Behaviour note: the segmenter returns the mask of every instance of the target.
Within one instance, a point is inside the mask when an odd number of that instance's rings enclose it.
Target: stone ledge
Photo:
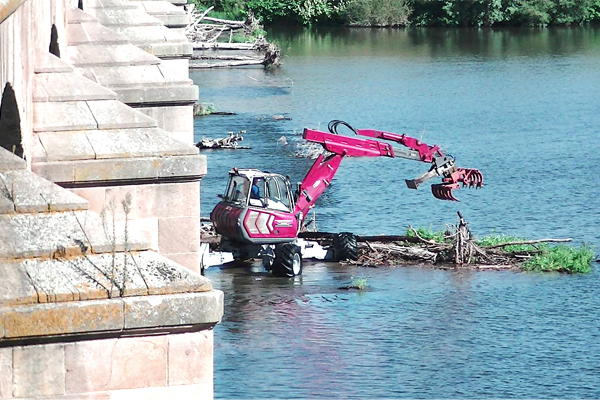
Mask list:
[[[92,183],[104,182],[104,184],[130,181],[140,183],[157,183],[163,181],[196,181],[206,175],[206,156],[196,154],[182,156],[137,158],[127,159],[88,160],[65,162],[41,162],[32,165],[32,171],[47,179],[67,187],[88,186]]]
[[[212,290],[208,292],[149,296],[141,296],[103,300],[74,301],[70,302],[27,305],[12,307],[0,307],[0,318],[3,322],[4,327],[0,341],[0,345],[7,340],[11,340],[69,335],[136,332],[140,329],[148,330],[171,327],[185,326],[189,328],[194,326],[203,327],[214,325],[220,322],[223,314],[223,291]]]
[[[4,171],[21,170],[27,168],[27,164],[25,160],[17,156],[0,146],[0,171]]]
[[[158,125],[154,119],[116,100],[92,100],[86,101],[34,102],[34,132],[61,131],[71,131],[95,129],[140,128],[153,128]]]
[[[161,63],[160,59],[132,44],[120,44],[106,45],[99,43],[88,44],[88,43],[75,46],[68,46],[67,51],[70,62],[76,67],[93,67],[100,66],[109,67],[135,65],[156,65]]]
[[[104,300],[113,298],[139,296],[208,292],[212,290],[212,283],[206,278],[183,267],[163,256],[151,251],[127,253],[120,251],[116,253],[88,254],[68,259],[32,259],[8,261],[0,264],[0,270],[5,278],[0,284],[0,306],[33,305],[39,303],[63,303],[92,300]]]
[[[49,181],[26,170],[18,170],[14,171],[0,172],[0,214],[12,212],[23,213],[54,212],[78,210],[84,210],[88,209],[88,202],[68,191],[63,189]],[[11,209],[2,209],[7,199],[10,203]]]
[[[59,58],[48,52],[43,50],[38,50],[35,52],[34,67],[34,73],[58,73],[73,72],[73,69],[70,65]]]
[[[93,100],[116,100],[118,95],[114,92],[89,80],[82,76],[74,73],[35,73],[33,80],[34,93],[33,102],[43,102],[47,101],[54,102],[80,101]]]
[[[126,247],[132,251],[148,249],[149,245],[146,240],[131,232],[128,232],[127,244],[125,244],[125,232],[115,232],[116,239],[108,236],[105,232],[104,225],[107,221],[103,221],[99,215],[89,211],[74,211],[70,212],[35,214],[0,214],[0,260],[10,260],[32,258],[69,258],[83,256],[89,253],[97,254],[111,252],[114,246],[116,251],[124,251]],[[113,246],[113,239],[117,241]]]

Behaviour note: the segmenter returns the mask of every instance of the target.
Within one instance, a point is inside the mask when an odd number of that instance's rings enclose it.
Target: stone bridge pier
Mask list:
[[[211,282],[200,275],[200,182],[207,170],[206,159],[193,144],[193,105],[198,99],[198,89],[188,77],[188,61],[193,49],[181,32],[187,17],[179,7],[183,0],[166,1],[112,0],[0,0],[0,399],[132,399],[213,398],[213,329],[223,315],[223,293],[213,288]]]

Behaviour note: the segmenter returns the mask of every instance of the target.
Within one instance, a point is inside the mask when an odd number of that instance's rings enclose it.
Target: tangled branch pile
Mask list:
[[[195,48],[202,50],[230,50],[247,52],[251,55],[211,54],[194,55],[192,59],[209,60],[220,60],[217,65],[207,65],[205,67],[251,65],[278,66],[281,61],[279,48],[275,44],[267,42],[263,35],[262,27],[252,12],[249,12],[245,21],[239,21],[214,18],[207,16],[215,7],[211,7],[204,11],[197,10],[193,3],[186,7],[190,22],[185,31],[187,39],[193,43]]]
[[[353,263],[358,265],[375,266],[391,265],[409,262],[425,262],[434,264],[459,266],[476,269],[519,269],[550,270],[562,272],[587,272],[593,256],[592,252],[584,246],[582,249],[559,247],[547,248],[542,243],[555,242],[568,242],[573,239],[503,240],[492,243],[475,240],[461,214],[458,212],[459,222],[457,226],[449,226],[445,233],[436,233],[437,237],[426,238],[415,229],[409,226],[408,236],[359,236],[359,259]]]

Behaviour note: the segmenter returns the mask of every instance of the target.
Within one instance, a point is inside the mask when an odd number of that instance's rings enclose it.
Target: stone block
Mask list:
[[[19,346],[13,348],[13,395],[16,397],[26,397],[53,396],[65,394],[65,357],[63,344],[45,344],[47,345]]]
[[[158,57],[161,58],[190,58],[193,53],[193,45],[188,42],[183,42],[179,43],[153,43],[150,48],[145,50]],[[169,32],[173,35],[180,35],[174,32]]]
[[[90,43],[92,40],[88,35],[84,27],[81,23],[69,23],[67,31],[67,41],[69,44],[69,46],[72,46],[84,43]]]
[[[130,42],[127,36],[121,34],[96,22],[82,22],[81,25],[85,33],[85,37],[81,37],[81,39],[75,42],[68,40],[69,45],[88,43],[101,43],[105,45],[114,44],[125,44]],[[70,33],[72,27],[77,25],[69,25],[69,39],[73,38]]]
[[[151,336],[114,339],[106,339],[90,341],[82,341],[67,345],[65,349],[66,381],[66,393],[81,393],[98,391],[154,387],[165,387],[167,379],[167,336]]]
[[[0,173],[0,179],[2,180],[5,190],[9,190],[16,212],[22,213],[43,212],[62,211],[83,210],[88,208],[87,201],[43,178],[25,170]],[[2,188],[0,185],[0,192]]]
[[[134,26],[162,27],[163,26],[162,22],[146,13],[142,12],[138,9],[123,9],[101,8],[97,8],[95,14],[96,18],[98,19],[99,23],[110,28]]]
[[[95,151],[97,159],[107,158],[150,157],[161,157],[173,155],[197,154],[197,148],[189,142],[185,142],[178,140],[163,130],[156,128],[135,128],[133,129],[117,129],[93,131],[87,131],[87,137],[89,142]]]
[[[105,188],[105,203],[104,207],[109,208],[111,203],[114,203],[114,213],[116,221],[124,221],[126,215],[123,202],[124,203],[128,195],[130,200],[129,208],[128,219],[132,220],[136,218],[136,191],[134,186],[125,185],[127,186],[113,186]]]
[[[70,24],[74,23],[89,22],[97,22],[97,21],[94,17],[78,8],[74,7],[69,7],[68,14],[68,20]]]
[[[119,300],[93,300],[72,302],[25,305],[10,309],[4,312],[5,338],[19,338],[92,332],[119,331],[123,328],[123,303]]]
[[[47,95],[47,100],[51,102],[77,101],[96,100],[115,100],[117,97],[116,93],[95,83],[84,77],[75,73],[43,73],[34,75],[34,85],[40,85],[44,88]]]
[[[82,246],[89,246],[89,242],[76,217],[75,213],[86,213],[86,211],[77,211],[73,213],[27,214],[6,214],[0,215],[0,253],[6,258],[60,257],[82,255]]]
[[[182,77],[189,77],[189,71],[190,71],[189,67],[190,61],[189,57],[185,56],[180,58],[164,59],[162,61],[162,65],[166,68],[170,69],[176,74]]]
[[[190,176],[199,177],[204,177],[207,172],[207,164],[205,155],[196,154],[191,156],[171,157],[163,159],[158,172],[160,177]],[[198,183],[190,183],[194,185],[198,185]]]
[[[161,106],[178,105],[193,105],[198,99],[198,87],[182,80],[173,84],[167,89],[164,88],[164,80],[160,82],[151,82],[145,83],[143,88],[137,87],[115,87],[114,89],[118,95],[118,99],[126,104],[139,106],[141,104],[161,104]]]
[[[177,264],[157,253],[148,251],[133,256],[134,261],[146,284],[150,295],[195,292],[206,292],[212,290],[212,284],[210,280]]]
[[[139,218],[131,221],[131,229],[146,240],[149,244],[149,249],[151,250],[158,251],[158,218]]]
[[[192,182],[190,183],[176,183],[164,184],[140,185],[136,187],[137,208],[136,213],[137,218],[154,217],[162,218],[177,217],[183,217],[187,216],[200,218],[200,186],[198,182]],[[173,157],[178,159],[180,157]]]
[[[24,268],[20,267],[19,263],[13,262],[0,261],[0,275],[2,278],[0,281],[0,306],[14,306],[22,304],[32,304],[37,303],[37,293],[29,278],[26,273]],[[3,320],[2,313],[0,310],[0,320]]]
[[[131,297],[123,299],[125,306],[125,328],[129,329],[159,326],[169,326],[211,324],[219,323],[223,314],[223,292],[214,290],[209,292],[199,293],[174,294],[168,295],[140,297]]]
[[[6,196],[7,191],[6,193],[3,189],[4,189],[0,184],[0,214],[3,214],[12,213],[16,212],[14,203]],[[0,174],[0,179],[2,178],[2,174]]]
[[[98,129],[138,128],[149,128],[157,126],[156,121],[144,114],[127,106],[119,101],[113,100],[104,100],[102,101],[88,101],[87,103],[97,123]]]
[[[41,162],[32,164],[32,172],[33,172],[53,182],[68,183],[75,181],[75,164],[71,162]]]
[[[186,385],[166,387],[160,387],[133,389],[127,389],[107,392],[110,396],[110,400],[161,400],[184,399],[213,399],[213,387],[212,382],[210,384],[206,383],[193,385]]]
[[[39,79],[35,79],[36,74],[35,76],[34,74],[33,85],[33,92],[32,94],[34,103],[35,102],[43,102],[48,101],[48,94]]]
[[[19,267],[24,269],[37,293],[39,303],[64,302],[78,300],[79,298],[78,292],[73,283],[61,270],[65,268],[64,262],[53,260],[48,260],[44,261],[27,259],[21,262]]]
[[[106,189],[102,187],[91,187],[89,188],[76,188],[70,189],[74,194],[87,200],[89,204],[89,209],[94,212],[100,214],[105,205],[105,193]]]
[[[0,399],[12,398],[13,367],[13,349],[9,347],[10,348],[0,348]]]
[[[124,25],[119,26],[115,25],[111,26],[114,30],[130,39],[130,42],[137,45],[144,44],[152,46],[159,45],[172,45],[172,49],[177,49],[177,55],[181,55],[180,51],[181,47],[177,45],[188,41],[186,37],[172,32],[166,27],[161,25],[159,26],[145,26],[139,25],[135,26],[131,25],[128,26]]]
[[[74,169],[74,181],[82,182],[107,181],[129,179],[152,179],[158,177],[158,169],[160,165],[155,158],[137,158],[133,159],[114,159],[85,161],[73,163]]]
[[[197,252],[200,248],[200,225],[198,216],[190,216],[188,217],[166,218],[160,218],[158,226],[159,251],[162,253],[180,253]]]
[[[38,136],[47,156],[47,161],[65,161],[78,160],[95,159],[96,155],[92,147],[87,138],[85,131],[77,131],[55,132],[39,132]]]
[[[32,163],[45,162],[48,160],[47,153],[39,138],[39,135],[34,133],[30,144],[30,155]]]
[[[80,67],[96,67],[94,66],[114,67],[122,65],[154,65],[159,64],[161,60],[144,51],[138,47],[131,44],[117,44],[113,45],[93,44],[83,44],[81,45],[68,47],[68,56],[73,65]]]
[[[120,88],[137,88],[142,87],[144,88],[148,85],[165,85],[164,79],[157,65],[128,65],[130,66],[108,67],[98,66],[100,67],[83,68],[86,70],[92,70],[95,77],[98,83],[115,91],[118,93]]]
[[[73,68],[67,63],[44,49],[40,49],[35,51],[34,68],[34,73],[50,73],[69,72],[73,72]]]
[[[199,252],[192,252],[188,253],[162,253],[162,255],[171,260],[197,273],[200,273],[201,255]]]
[[[171,335],[168,338],[168,348],[169,352],[168,367],[168,383],[170,386],[179,385],[184,385],[213,382],[213,330],[198,331],[200,332]]]
[[[159,127],[170,133],[174,133],[178,139],[187,143],[193,143],[194,126],[193,125],[193,105],[187,105],[185,106],[151,107],[138,108],[140,111],[148,115],[156,120]]]
[[[148,243],[135,232],[128,229],[126,233],[124,229],[119,229],[114,231],[114,236],[113,238],[112,219],[113,211],[108,207],[105,216],[103,217],[91,212],[79,211],[75,212],[74,215],[81,228],[85,234],[87,241],[91,246],[93,252],[97,254],[102,253],[108,253],[112,252],[114,247],[117,252],[127,251],[139,251],[148,249]],[[115,204],[115,207],[121,207],[121,204]]]
[[[47,131],[82,130],[83,129],[96,129],[97,125],[96,121],[86,102],[79,101],[73,102],[55,102],[33,103],[34,121],[34,131],[38,132]]]
[[[0,147],[0,171],[14,170],[21,169],[27,169],[27,163],[21,158],[15,155],[2,147]]]

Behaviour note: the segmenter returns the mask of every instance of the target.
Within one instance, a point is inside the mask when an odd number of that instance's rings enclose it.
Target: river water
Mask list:
[[[426,164],[390,158],[344,159],[335,180],[314,209],[320,231],[350,231],[362,234],[403,233],[407,224],[443,229],[445,223],[456,223],[456,211],[461,211],[476,236],[495,232],[535,238],[572,236],[575,243],[600,244],[600,29],[574,29],[466,30],[433,29],[381,30],[357,29],[280,31],[269,33],[285,51],[284,67],[271,71],[254,68],[195,71],[190,75],[200,87],[201,100],[238,115],[196,118],[196,137],[223,137],[230,131],[247,130],[243,144],[253,148],[245,151],[207,150],[209,172],[202,182],[202,213],[207,216],[224,189],[230,167],[257,168],[290,175],[293,181],[301,180],[313,161],[293,155],[302,148],[301,131],[305,127],[326,129],[328,120],[341,118],[357,128],[372,128],[407,134],[439,146],[456,157],[458,166],[479,168],[486,177],[483,190],[457,190],[458,203],[435,200],[426,185],[418,190],[408,190],[403,182],[426,171]],[[274,278],[259,268],[209,269],[206,274],[225,295],[225,317],[215,329],[215,397],[220,398],[499,398],[600,397],[600,279],[597,263],[593,273],[582,276],[505,272],[440,271],[425,267],[360,268],[321,263],[306,263],[303,276],[292,279]],[[360,293],[339,290],[357,277],[366,278],[370,289]]]

